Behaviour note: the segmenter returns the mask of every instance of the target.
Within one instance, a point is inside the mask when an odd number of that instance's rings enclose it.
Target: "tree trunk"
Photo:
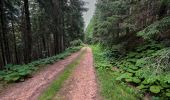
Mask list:
[[[1,33],[0,34],[0,44],[1,50],[2,62],[3,62],[2,65],[3,67],[6,63],[5,57],[4,53],[5,55],[4,50],[3,41]]]
[[[12,31],[13,35],[14,47],[15,59],[15,63],[18,64],[19,64],[18,56],[17,49],[16,39],[15,32],[14,25],[13,21],[11,21],[12,25]],[[12,18],[12,15],[11,16]]]
[[[2,37],[1,44],[2,52],[4,65],[8,64],[6,63],[11,63],[10,56],[9,48],[8,43],[7,32],[7,28],[5,22],[6,21],[4,9],[4,1],[2,0],[0,0],[0,10],[1,24],[1,33],[2,31],[1,35],[2,33],[1,37],[2,35],[1,39]]]
[[[29,5],[28,0],[24,0],[24,5],[25,19],[25,26],[24,41],[24,61],[25,63],[29,63],[31,60],[32,51],[31,53],[32,50],[32,44],[31,31],[30,16],[29,9]]]
[[[64,6],[64,1],[62,0],[60,0],[60,4],[59,2],[60,6],[60,18],[59,16],[60,20],[60,27],[61,25],[60,29],[61,31],[60,33],[61,37],[60,35],[61,40],[60,38],[61,42],[60,41],[61,45],[60,43],[61,52],[65,51],[64,50],[64,10],[63,12]]]
[[[52,11],[53,9],[52,13],[54,24],[53,31],[54,29],[53,37],[54,35],[54,53],[57,54],[61,51],[59,50],[60,44],[60,34],[58,33],[60,33],[59,29],[60,31],[59,24],[59,15],[60,17],[59,10],[59,0],[53,0],[53,5],[52,9],[53,7]]]

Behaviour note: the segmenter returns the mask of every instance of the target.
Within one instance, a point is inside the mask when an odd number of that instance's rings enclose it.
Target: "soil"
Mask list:
[[[70,77],[65,83],[62,88],[57,94],[54,98],[54,100],[99,100],[98,91],[97,81],[95,71],[95,69],[93,65],[93,59],[92,50],[89,48],[87,48],[87,52],[85,53],[84,57],[80,62],[80,63],[73,72],[73,73]]]

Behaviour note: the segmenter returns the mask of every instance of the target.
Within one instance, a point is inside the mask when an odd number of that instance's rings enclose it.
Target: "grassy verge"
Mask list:
[[[97,71],[97,75],[100,85],[100,92],[102,97],[106,100],[137,100],[139,99],[137,94],[138,92],[132,88],[127,86],[125,83],[121,83],[116,81],[117,75],[117,73],[113,71],[112,66],[109,61],[108,59],[107,61],[107,57],[105,57],[104,53],[100,47],[101,46],[98,45],[94,46],[90,46],[92,47],[95,61],[95,66]]]
[[[55,79],[57,80],[54,80],[50,86],[40,95],[39,100],[51,100],[61,88],[65,81],[66,80],[68,79],[74,69],[79,63],[81,59],[82,59],[84,54],[86,50],[82,51],[82,52],[72,63],[68,65],[64,71],[60,76]]]

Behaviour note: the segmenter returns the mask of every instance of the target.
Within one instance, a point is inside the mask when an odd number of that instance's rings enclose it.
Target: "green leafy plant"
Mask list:
[[[169,78],[170,77],[168,73],[169,73],[169,66],[168,68],[169,62],[169,47],[165,47],[163,44],[155,42],[151,41],[153,42],[147,42],[133,49],[135,50],[128,52],[127,52],[125,56],[118,57],[114,55],[111,56],[106,56],[106,60],[107,59],[109,59],[107,57],[110,57],[109,60],[112,61],[113,66],[115,66],[118,68],[119,68],[116,75],[117,75],[116,79],[119,83],[120,82],[134,83],[136,87],[144,92],[145,92],[149,91],[155,94],[161,94],[158,96],[162,96],[167,97],[166,94],[167,93],[168,94],[169,92],[164,91],[170,87]],[[109,52],[113,52],[110,50],[107,55],[109,55]],[[160,59],[160,63],[159,61]]]
[[[120,81],[123,80],[132,79],[132,75],[134,74],[130,73],[126,72],[127,73],[122,74],[120,70],[114,70],[113,66],[110,65],[110,62],[107,57],[106,54],[102,48],[101,45],[94,45],[96,46],[92,46],[93,51],[94,55],[94,59],[95,63],[96,71],[100,84],[101,88],[100,87],[101,95],[105,98],[103,99],[110,100],[117,100],[115,99],[124,100],[126,98],[128,98],[130,100],[136,100],[140,97],[138,91],[136,91],[132,88],[128,87],[127,85]],[[118,81],[120,82],[117,82]]]
[[[170,89],[167,89],[166,92],[166,96],[169,97],[170,97]]]
[[[78,39],[78,40],[71,41],[70,44],[72,47],[77,46],[81,46],[83,44],[82,40]]]
[[[156,93],[157,94],[158,92],[159,94],[162,88],[159,86],[152,86],[151,85],[150,90],[152,93]]]

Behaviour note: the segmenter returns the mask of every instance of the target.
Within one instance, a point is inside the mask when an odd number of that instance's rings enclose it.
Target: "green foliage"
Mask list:
[[[138,91],[137,91],[132,88],[128,87],[125,83],[121,82],[117,82],[118,79],[119,81],[126,78],[132,78],[130,77],[134,74],[128,72],[122,75],[118,72],[114,71],[113,73],[112,68],[112,66],[106,55],[105,50],[102,49],[101,45],[95,45],[93,46],[92,46],[95,62],[95,66],[97,71],[97,75],[100,83],[101,88],[100,92],[104,99],[109,100],[135,100],[139,99],[140,95]],[[137,82],[139,80],[133,80]],[[120,76],[122,77],[117,77]]]
[[[83,44],[82,40],[78,39],[78,40],[71,41],[70,44],[73,48],[75,46],[79,46],[83,45]]]
[[[132,78],[132,75],[134,74],[130,73],[125,73],[120,76],[115,79],[117,80],[128,79]]]
[[[106,0],[108,1],[102,0],[97,1],[95,16],[94,14],[93,21],[94,19],[93,26],[92,33],[94,43],[100,43],[105,48],[102,53],[98,51],[94,49],[100,49],[102,48],[95,47],[93,48],[95,52],[99,52],[102,54],[99,55],[104,58],[97,57],[97,62],[96,66],[98,70],[102,70],[110,71],[116,75],[111,77],[117,80],[113,81],[109,81],[113,83],[116,81],[119,83],[128,83],[133,84],[139,88],[143,92],[150,92],[155,95],[154,99],[166,98],[167,89],[170,87],[169,78],[168,79],[170,69],[169,64],[170,66],[170,54],[169,47],[165,47],[159,40],[169,39],[170,19],[169,15],[165,12],[169,12],[169,0],[159,0],[155,1],[151,0],[147,0],[143,1],[139,0]],[[145,15],[147,11],[155,14],[153,15]],[[148,9],[148,5],[152,5],[152,9]],[[104,62],[103,59],[108,59],[107,63]],[[113,68],[110,66],[114,66]]]
[[[123,82],[135,84],[136,87],[142,91],[145,92],[149,91],[154,94],[161,97],[162,98],[167,98],[166,93],[168,94],[166,91],[166,89],[170,88],[170,84],[169,81],[170,81],[169,77],[170,77],[168,73],[169,73],[169,66],[168,68],[169,62],[169,48],[164,47],[164,45],[160,43],[154,42],[147,42],[137,47],[132,51],[130,51],[125,54],[119,52],[122,50],[120,44],[112,47],[112,49],[107,50],[108,48],[104,50],[103,50],[102,54],[101,52],[94,49],[95,51],[101,53],[97,55],[99,55],[103,57],[104,58],[99,58],[99,56],[97,60],[99,61],[96,65],[98,70],[99,69],[103,70],[105,69],[109,70],[113,69],[110,67],[106,67],[109,63],[110,62],[104,63],[103,60],[104,59],[110,60],[113,65],[108,65],[110,66],[115,66],[116,68],[117,69],[112,71],[115,73],[115,81],[119,82],[119,83]],[[161,60],[161,62],[157,62],[159,61],[160,58]],[[101,49],[99,46],[97,49]],[[96,55],[98,54],[93,53]]]
[[[112,47],[114,44],[118,44],[120,42],[128,42],[132,41],[136,42],[137,38],[133,38],[131,37],[136,36],[136,32],[139,37],[143,37],[147,39],[155,39],[158,33],[160,34],[165,33],[169,30],[170,26],[170,20],[169,13],[166,12],[169,12],[169,0],[155,0],[157,1],[149,0],[142,1],[140,0],[108,0],[106,1],[102,0],[98,0],[96,6],[96,8],[95,13],[91,22],[89,25],[88,30],[92,31],[89,36],[93,36],[93,38],[90,37],[94,43],[100,43],[106,46]],[[152,5],[153,9],[149,9],[147,5]],[[153,13],[148,15],[147,16],[146,12]],[[131,49],[133,48],[128,47]],[[158,16],[161,15],[163,16]],[[162,20],[157,20],[160,19]]]
[[[170,74],[166,75],[164,78],[164,82],[168,82],[166,83],[170,84]]]
[[[151,85],[150,90],[152,93],[157,93],[155,94],[160,93],[161,89],[161,87],[159,86],[152,86]]]
[[[161,0],[161,5],[164,6],[170,7],[170,1],[168,0]]]
[[[0,76],[1,74],[2,80],[4,80],[8,82],[13,82],[20,81],[28,77],[32,72],[34,68],[31,67],[27,65],[7,65],[7,68],[5,70],[1,71]]]
[[[90,44],[91,42],[92,44],[92,41],[94,37],[93,38],[94,26],[94,22],[95,24],[94,20],[95,22],[94,18],[92,18],[89,24],[86,29],[85,34],[85,42]]]
[[[58,55],[51,57],[50,57],[36,61],[33,62],[26,65],[16,65],[8,64],[5,68],[4,70],[0,71],[0,81],[12,82],[23,81],[25,81],[23,80],[31,76],[32,72],[33,72],[37,70],[42,66],[49,65],[47,64],[52,64],[59,60],[64,58],[68,56],[72,53],[77,51],[80,50],[81,46],[77,47],[71,47],[69,48],[64,52]]]
[[[0,51],[0,64],[1,68],[6,66],[6,64],[21,64],[25,63],[25,64],[29,63],[34,60],[38,60],[49,56],[54,56],[59,52],[63,52],[64,48],[70,47],[70,42],[73,40],[79,39],[83,40],[84,34],[84,29],[83,12],[87,10],[88,9],[84,8],[85,2],[81,0],[69,0],[71,1],[65,0],[57,0],[54,2],[47,0],[26,0],[21,2],[21,0],[1,0],[0,6],[1,12],[1,22],[0,29],[1,33],[0,34],[2,37],[0,40],[1,46],[2,47]],[[26,7],[23,8],[23,6],[28,6],[28,8]],[[22,29],[19,27],[23,25]],[[52,62],[48,62],[46,63],[50,63]]]
[[[139,84],[141,81],[139,78],[135,77],[133,77],[132,80],[132,82]]]
[[[95,42],[99,42],[103,44],[108,44],[106,45],[111,46],[112,43],[116,42],[118,35],[119,28],[118,23],[119,25],[118,21],[119,23],[120,18],[116,16],[110,16],[112,17],[108,17],[106,20],[102,21],[100,21],[99,20],[98,25],[94,26],[94,30],[93,32],[94,36],[93,34],[93,39]]]
[[[169,63],[170,55],[170,48],[168,47],[160,50],[159,50],[150,57],[149,58],[152,64],[150,65],[150,69],[153,69],[156,74],[158,74],[170,71],[170,66],[169,68],[170,61]]]
[[[147,27],[143,30],[137,33],[138,36],[141,36],[145,39],[154,39],[157,34],[159,33],[166,32],[170,27],[170,17],[166,17],[161,20],[154,23]]]
[[[166,92],[166,96],[169,97],[170,97],[170,89],[167,89]]]

